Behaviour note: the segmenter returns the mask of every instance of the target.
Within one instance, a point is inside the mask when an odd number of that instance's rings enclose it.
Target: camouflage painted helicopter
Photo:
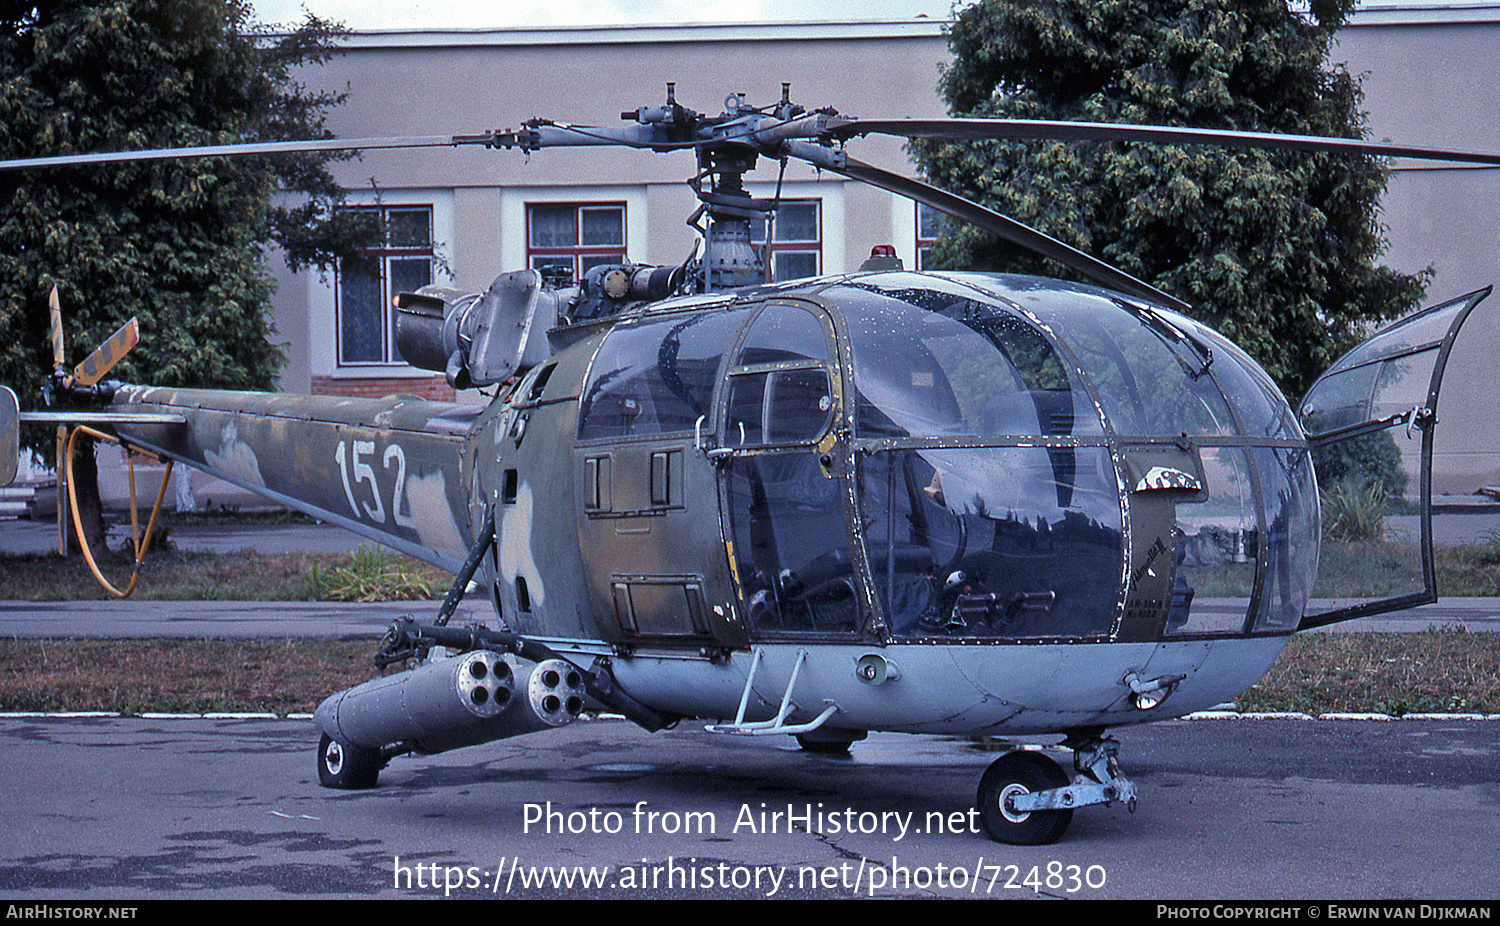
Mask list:
[[[456,573],[450,594],[431,621],[398,620],[381,643],[377,663],[415,665],[331,696],[317,710],[319,779],[330,788],[368,788],[395,755],[437,752],[558,726],[590,708],[617,711],[651,731],[694,717],[724,735],[795,735],[806,749],[841,751],[873,730],[1036,738],[1060,733],[1074,754],[1072,775],[1037,750],[1017,749],[996,759],[979,783],[978,811],[994,840],[1035,844],[1059,839],[1077,806],[1137,801],[1108,730],[1214,707],[1256,683],[1296,630],[1435,600],[1427,480],[1442,371],[1457,332],[1484,292],[1420,313],[1373,337],[1320,379],[1296,414],[1257,363],[1166,294],[989,209],[848,157],[844,143],[857,136],[1102,139],[1342,151],[1496,164],[1500,157],[1327,139],[1135,126],[978,120],[864,121],[782,103],[756,110],[734,95],[717,117],[679,106],[669,85],[665,105],[639,108],[613,129],[532,120],[519,129],[469,136],[227,146],[8,162],[2,168],[324,148],[611,145],[697,154],[700,248],[681,266],[604,265],[563,286],[528,271],[503,274],[482,294],[431,287],[398,298],[401,355],[460,388],[498,386],[489,406],[170,389],[55,375],[51,411],[24,417],[106,425],[125,445],[192,466]],[[860,272],[769,285],[754,235],[776,204],[746,196],[741,178],[762,158],[792,158],[914,198],[1072,268],[1099,286],[1028,277],[910,272],[880,248]],[[1421,482],[1421,560],[1405,593],[1321,615],[1307,613],[1321,542],[1313,447],[1347,439],[1384,442]],[[449,618],[475,577],[494,605],[493,626],[450,626]],[[5,416],[14,449],[15,396]]]

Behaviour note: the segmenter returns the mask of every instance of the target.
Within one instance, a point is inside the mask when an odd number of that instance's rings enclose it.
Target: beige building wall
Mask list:
[[[333,113],[329,128],[343,137],[468,134],[516,125],[536,115],[581,124],[618,125],[620,111],[663,102],[667,81],[676,81],[678,102],[701,112],[718,113],[725,94],[742,91],[755,106],[773,104],[789,80],[793,99],[809,108],[830,106],[852,116],[944,116],[936,91],[939,65],[949,56],[939,23],[920,21],[815,26],[666,27],[355,35],[347,54],[307,73],[315,88],[350,91],[348,102]],[[527,202],[607,195],[630,203],[628,243],[632,260],[673,265],[683,260],[694,238],[683,222],[698,204],[684,181],[695,171],[692,157],[597,148],[584,150],[372,152],[338,166],[337,174],[359,201],[433,205],[434,235],[454,285],[481,290],[499,273],[525,266],[524,207]],[[1410,3],[1366,4],[1341,34],[1334,58],[1364,76],[1372,137],[1415,144],[1500,149],[1500,81],[1493,76],[1500,35],[1500,3]],[[1382,205],[1391,245],[1386,263],[1407,272],[1433,267],[1432,303],[1500,281],[1500,172],[1400,165]],[[1452,361],[1440,412],[1437,491],[1460,493],[1500,483],[1493,369],[1500,352],[1499,295],[1476,312]],[[289,355],[281,387],[290,392],[312,392],[315,377],[410,392],[433,383],[432,375],[402,367],[341,371],[336,360],[334,281],[315,272],[291,275],[275,256],[269,264],[278,273],[277,336]],[[910,267],[915,251],[915,210],[909,202],[791,164],[785,194],[824,201],[823,271],[857,268],[873,243],[893,243]],[[854,155],[878,166],[911,173],[899,142],[872,138],[854,142]],[[200,502],[252,504],[223,486],[199,486]],[[756,195],[769,195],[776,182],[775,165],[764,164],[751,179]],[[123,475],[111,494],[124,498]]]
[[[1459,150],[1496,150],[1500,145],[1500,82],[1492,77],[1500,44],[1500,6],[1455,7],[1446,9],[1370,12],[1356,15],[1353,25],[1342,32],[1333,59],[1346,62],[1353,73],[1364,75],[1365,104],[1372,139]],[[1500,199],[1500,174],[1494,170],[1399,161],[1382,206],[1391,244],[1388,264],[1409,273],[1431,266],[1435,273],[1431,294],[1441,300],[1500,280]]]
[[[1371,4],[1343,31],[1334,59],[1347,62],[1351,72],[1364,75],[1365,101],[1372,139],[1457,150],[1500,150],[1500,82],[1494,78],[1496,53],[1500,51],[1500,4],[1454,4],[1445,6],[1379,7]],[[1384,263],[1406,273],[1432,269],[1427,304],[1436,304],[1500,282],[1500,170],[1397,161],[1380,215],[1391,244]],[[1440,398],[1434,452],[1434,494],[1468,496],[1483,488],[1500,486],[1500,429],[1494,425],[1500,398],[1493,371],[1500,356],[1500,296],[1491,296],[1473,312],[1449,361]]]

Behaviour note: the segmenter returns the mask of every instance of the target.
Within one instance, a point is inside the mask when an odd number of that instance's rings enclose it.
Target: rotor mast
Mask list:
[[[693,273],[686,275],[693,288],[703,291],[742,288],[767,282],[764,248],[757,248],[753,231],[760,222],[773,220],[779,197],[768,200],[754,198],[745,189],[743,175],[754,168],[761,154],[784,162],[788,156],[807,157],[791,151],[789,144],[793,139],[825,139],[819,144],[802,146],[821,149],[817,166],[842,162],[842,151],[824,147],[841,143],[828,140],[828,133],[849,123],[832,111],[812,113],[790,101],[790,83],[782,83],[782,97],[777,106],[757,109],[746,104],[743,93],[731,93],[724,100],[724,111],[717,117],[704,116],[679,104],[675,98],[675,83],[668,83],[665,104],[621,112],[621,118],[635,124],[613,129],[568,125],[533,119],[521,129],[492,133],[486,144],[492,147],[517,147],[527,151],[550,146],[615,144],[661,152],[691,148],[697,153],[698,171],[688,182],[701,205],[686,222],[700,234],[702,244]]]
[[[699,172],[688,182],[701,204],[686,223],[699,232],[703,243],[697,270],[692,276],[702,291],[742,288],[767,282],[767,256],[771,228],[779,200],[780,184],[774,200],[755,199],[744,189],[743,174],[755,168],[759,155],[768,152],[759,136],[768,119],[783,126],[805,114],[805,109],[790,102],[790,83],[783,82],[781,101],[769,114],[746,105],[743,93],[729,93],[724,102],[725,112],[716,120],[704,120],[675,102],[675,84],[668,82],[666,106],[622,113],[622,117],[646,125],[669,121],[679,126],[696,119],[707,135],[697,146]],[[768,234],[763,247],[757,249],[753,230],[762,223]]]

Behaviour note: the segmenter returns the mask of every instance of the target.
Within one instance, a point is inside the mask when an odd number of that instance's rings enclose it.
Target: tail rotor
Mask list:
[[[67,404],[73,397],[98,395],[97,386],[103,378],[139,341],[139,325],[136,318],[130,319],[80,363],[69,372],[65,359],[65,340],[58,287],[54,284],[49,294],[50,338],[53,356],[53,371],[46,390],[48,404]],[[58,552],[65,557],[68,552],[68,516],[72,487],[68,483],[68,426],[60,423],[56,433],[56,471],[58,502]]]

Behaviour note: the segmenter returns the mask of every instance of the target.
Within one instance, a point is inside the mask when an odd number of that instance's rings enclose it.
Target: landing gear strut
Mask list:
[[[1062,745],[1074,750],[1075,775],[1071,779],[1056,762],[1039,752],[1018,749],[1000,757],[986,770],[978,788],[977,807],[989,837],[998,842],[1021,845],[1043,845],[1057,841],[1065,833],[1076,807],[1125,801],[1133,813],[1137,796],[1135,784],[1119,774],[1117,755],[1119,742],[1096,734],[1073,734]]]

